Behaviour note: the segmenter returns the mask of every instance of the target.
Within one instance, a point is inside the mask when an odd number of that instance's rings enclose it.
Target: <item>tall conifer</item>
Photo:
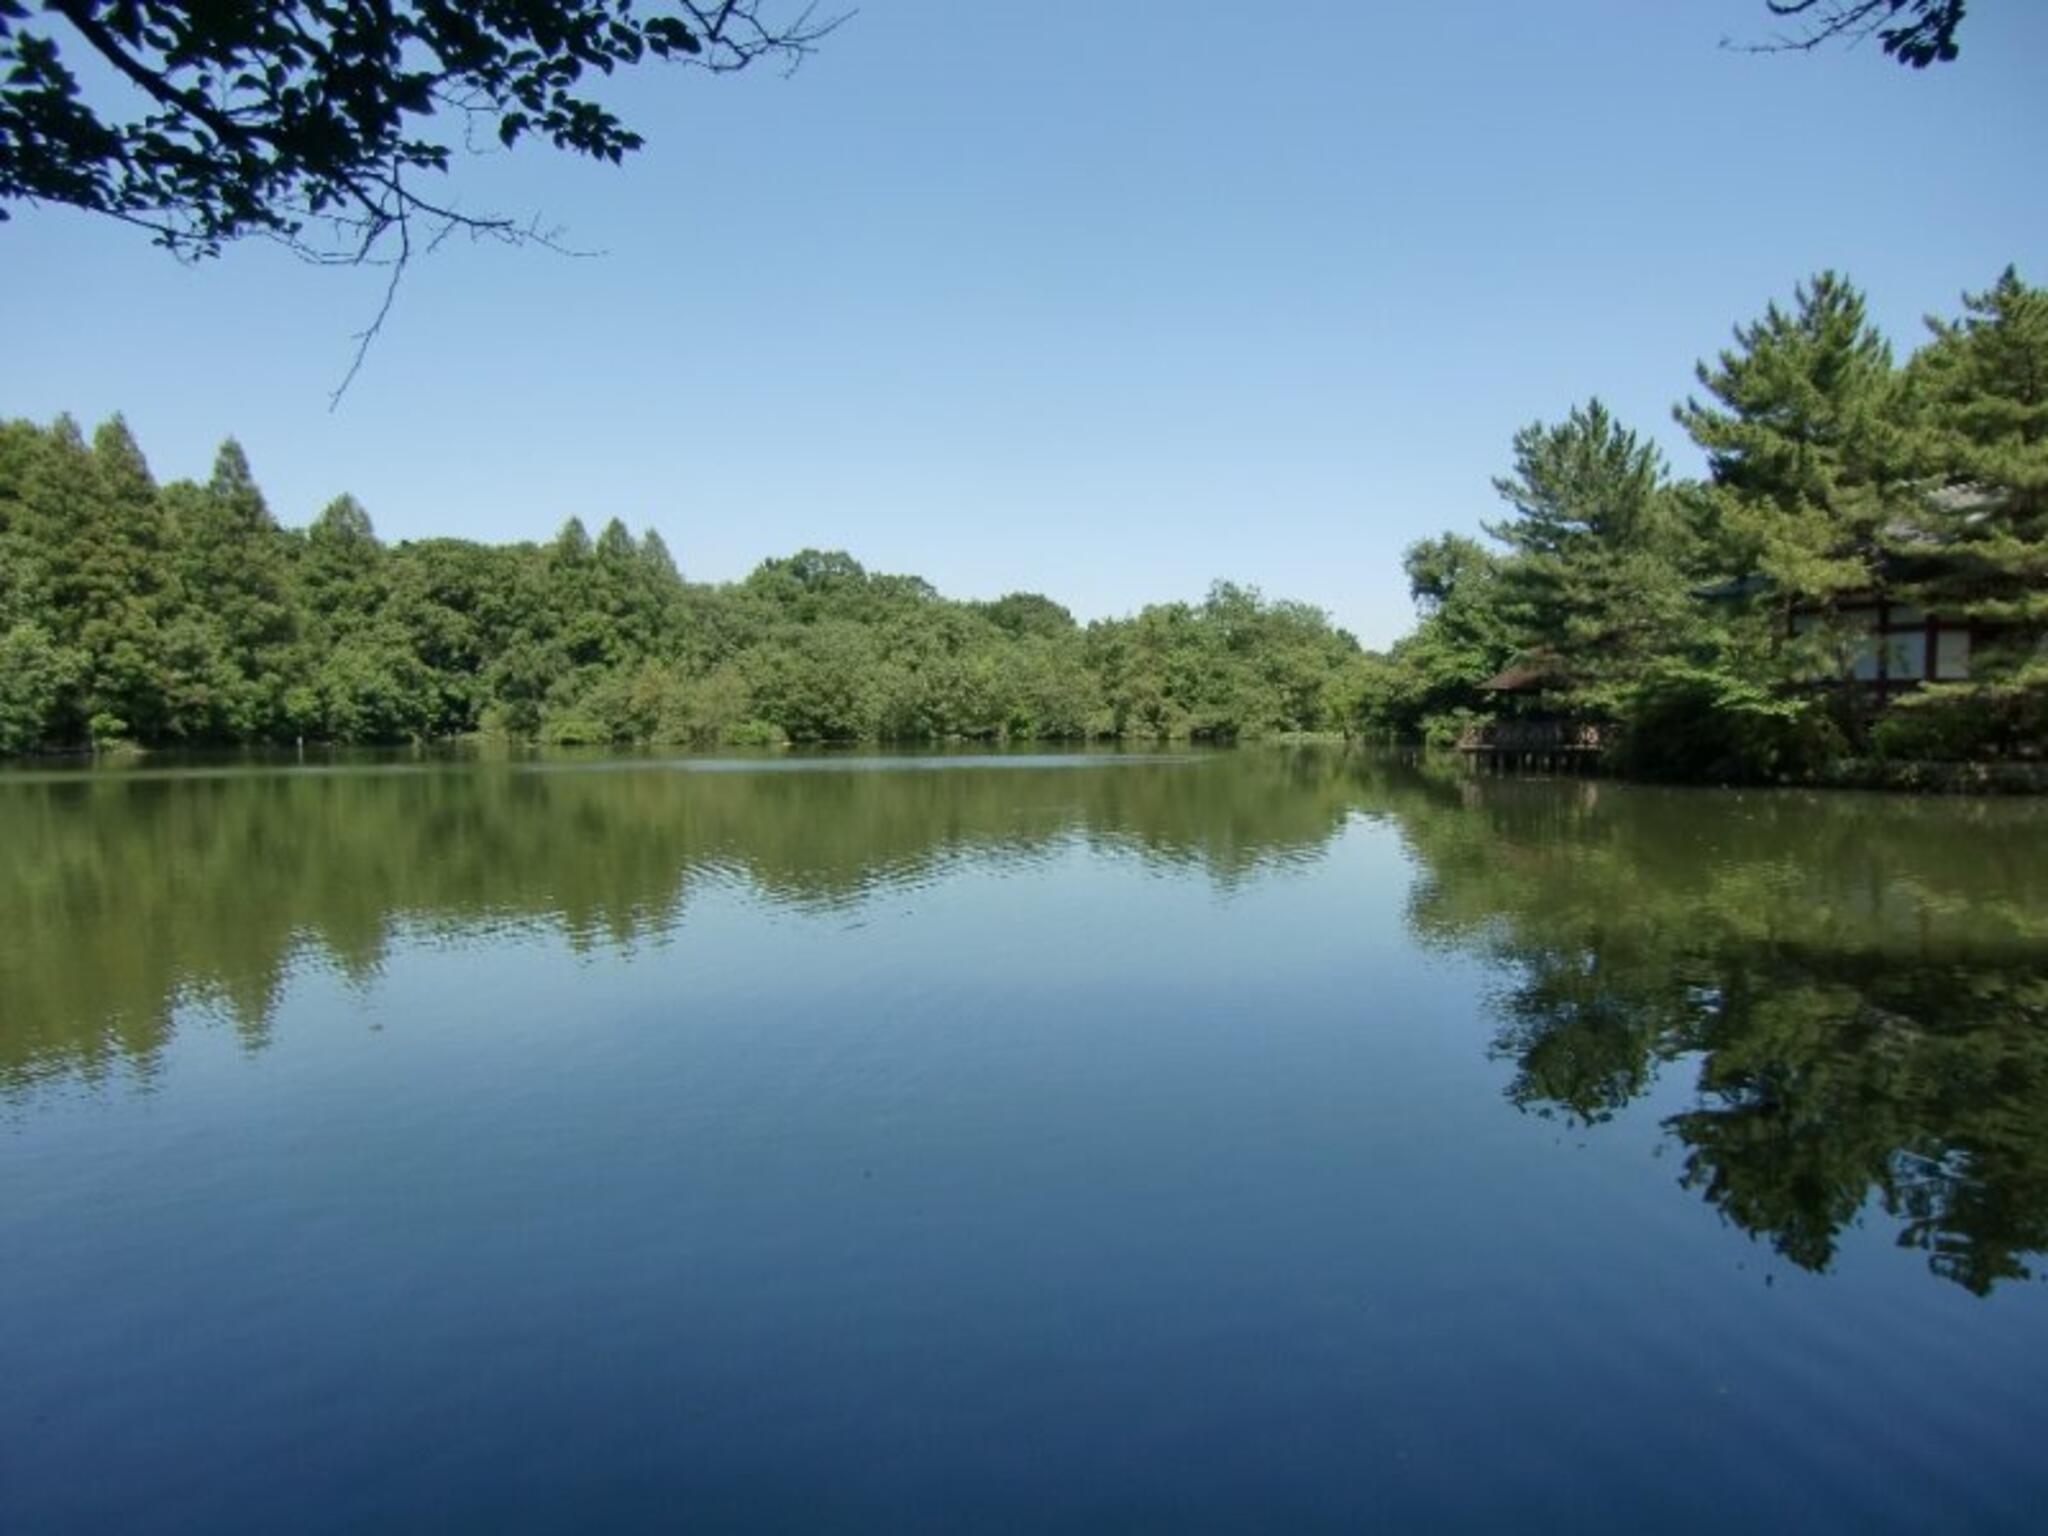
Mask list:
[[[1621,425],[1597,398],[1555,424],[1534,423],[1515,435],[1513,473],[1494,481],[1495,490],[1513,509],[1512,517],[1487,525],[1487,532],[1511,550],[1499,574],[1501,606],[1523,650],[1561,667],[1580,688],[1595,688],[1629,674],[1685,607],[1676,524],[1658,448]]]
[[[1926,493],[1899,553],[1917,574],[1912,595],[1930,611],[1980,624],[1968,682],[1939,689],[1930,704],[1951,697],[1989,713],[1985,723],[2009,745],[2048,746],[2048,503],[2048,290],[2029,286],[2009,266],[1989,290],[1964,296],[1965,315],[1958,321],[1929,320],[1933,338],[1906,370],[1915,429],[1915,457]]]
[[[1882,535],[1898,513],[1899,436],[1894,422],[1894,373],[1890,346],[1868,320],[1864,298],[1845,278],[1827,271],[1795,289],[1795,305],[1789,312],[1773,302],[1759,321],[1735,330],[1736,347],[1697,367],[1699,381],[1717,405],[1690,398],[1675,411],[1677,420],[1706,452],[1733,563],[1771,578],[1781,595],[1825,604],[1882,585]]]

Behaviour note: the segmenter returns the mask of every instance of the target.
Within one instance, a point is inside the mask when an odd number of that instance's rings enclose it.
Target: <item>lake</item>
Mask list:
[[[1587,780],[1486,779],[1355,753],[1250,749],[1239,753],[758,758],[393,757],[0,775],[0,1530],[12,1533],[738,1530],[2040,1530],[2048,1493],[2048,807],[2038,803],[1647,789]]]

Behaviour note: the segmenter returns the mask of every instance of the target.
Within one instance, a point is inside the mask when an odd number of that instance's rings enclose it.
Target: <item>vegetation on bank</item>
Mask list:
[[[737,584],[686,582],[656,533],[635,537],[614,520],[593,540],[573,518],[549,544],[488,545],[450,538],[383,544],[362,507],[344,495],[301,530],[276,523],[238,446],[223,446],[209,482],[159,485],[120,419],[85,441],[73,424],[0,423],[0,753],[105,746],[327,741],[371,744],[491,732],[561,743],[660,742],[703,746],[803,742],[1138,738],[1230,740],[1341,729],[1350,717],[1363,654],[1321,611],[1221,582],[1201,602],[1154,605],[1129,618],[1082,624],[1054,600],[1023,592],[984,602],[947,600],[920,578],[873,573],[845,554],[810,551],[766,562]]]
[[[1901,366],[1867,317],[1863,295],[1834,273],[1801,285],[1789,309],[1773,304],[1698,374],[1703,393],[1674,412],[1708,460],[1705,480],[1673,480],[1655,446],[1615,420],[1597,400],[1514,438],[1512,472],[1495,483],[1509,514],[1487,528],[1490,545],[1452,533],[1411,546],[1405,564],[1421,617],[1414,632],[1368,664],[1358,719],[1393,734],[1443,742],[1525,705],[1483,685],[1512,664],[1545,680],[1543,710],[1603,725],[1615,766],[1644,775],[1703,778],[1810,777],[1850,758],[1941,760],[2039,757],[2048,747],[2048,294],[2007,270],[1986,293],[1965,296],[1962,318],[1930,321],[1930,339]],[[1878,599],[1973,627],[1967,679],[1924,686],[1885,708],[1865,677],[1873,639],[1856,610]]]
[[[1517,434],[1489,544],[1453,533],[1413,545],[1405,565],[1421,620],[1385,654],[1366,653],[1319,610],[1220,582],[1203,598],[1084,625],[1045,595],[950,601],[918,577],[871,573],[846,554],[804,550],[725,586],[686,582],[659,537],[608,523],[594,540],[573,518],[550,543],[380,542],[364,509],[343,495],[302,530],[278,525],[236,444],[223,446],[209,482],[159,485],[118,417],[86,441],[73,424],[0,423],[0,753],[140,745],[402,741],[485,733],[564,743],[769,744],[791,742],[1150,739],[1231,741],[1334,732],[1445,743],[1530,704],[1486,684],[1508,667],[1540,680],[1543,713],[1601,726],[1611,766],[1650,777],[1823,779],[1849,762],[2034,761],[2048,749],[2048,294],[2008,271],[1900,366],[1849,282],[1824,273],[1738,332],[1675,414],[1708,459],[1704,480],[1674,480],[1657,449],[1594,401]],[[1967,676],[1922,687],[1889,704],[1866,680],[1875,639],[1859,612],[1875,599],[1970,627]]]

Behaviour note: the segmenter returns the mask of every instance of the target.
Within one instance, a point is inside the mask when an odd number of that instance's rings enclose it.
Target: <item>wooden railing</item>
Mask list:
[[[1604,745],[1598,724],[1555,720],[1504,720],[1479,724],[1467,728],[1456,743],[1459,751],[1476,753],[1598,753]]]

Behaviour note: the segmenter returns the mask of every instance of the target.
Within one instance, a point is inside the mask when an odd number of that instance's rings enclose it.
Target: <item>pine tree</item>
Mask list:
[[[1771,303],[1760,321],[1736,329],[1737,349],[1720,352],[1716,366],[1698,365],[1697,378],[1722,409],[1689,398],[1674,415],[1708,456],[1712,484],[1724,497],[1724,523],[1738,563],[1771,577],[1784,593],[1824,602],[1879,585],[1882,532],[1899,509],[1894,487],[1900,449],[1894,418],[1894,373],[1890,346],[1868,321],[1862,294],[1837,274],[1824,272],[1796,289],[1793,311]]]
[[[1698,365],[1698,379],[1721,408],[1689,398],[1674,414],[1708,456],[1711,480],[1706,517],[1719,533],[1730,573],[1765,577],[1771,595],[1751,617],[1782,636],[1795,605],[1819,616],[1809,638],[1776,648],[1782,681],[1821,672],[1848,684],[1868,640],[1861,624],[1838,616],[1844,600],[1885,593],[1888,577],[1887,538],[1913,504],[1904,471],[1906,446],[1899,422],[1900,392],[1889,345],[1868,319],[1863,295],[1837,273],[1825,272],[1797,287],[1792,311],[1771,303],[1760,321],[1736,329],[1737,349],[1720,352],[1716,366]],[[1863,731],[1862,700],[1847,686],[1837,696],[1852,738]]]
[[[1926,705],[1952,702],[1977,712],[1998,746],[2048,745],[2048,290],[2027,286],[2009,266],[1989,291],[1964,295],[1965,316],[1957,322],[1930,319],[1932,339],[1907,367],[1916,464],[1929,491],[1897,553],[1915,569],[1914,600],[1928,610],[1993,627],[1971,656],[1970,681],[1937,689]]]
[[[1655,445],[1620,425],[1597,398],[1554,425],[1531,424],[1514,438],[1514,472],[1493,482],[1497,492],[1513,509],[1513,516],[1486,528],[1511,551],[1501,570],[1500,609],[1520,648],[1561,666],[1590,704],[1605,686],[1633,673],[1687,606],[1680,560],[1680,530],[1666,486],[1662,457]]]

